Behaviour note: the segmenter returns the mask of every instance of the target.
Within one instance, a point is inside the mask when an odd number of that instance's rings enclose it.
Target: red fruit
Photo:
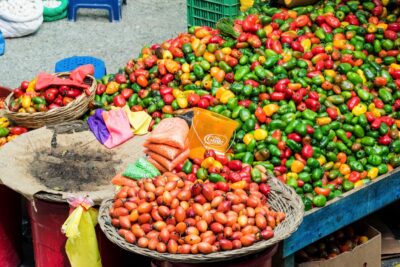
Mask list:
[[[206,109],[208,108],[210,104],[208,100],[204,98],[201,98],[199,101],[197,106],[200,108]]]
[[[65,106],[72,102],[74,99],[70,97],[64,97],[62,100],[62,106]]]
[[[239,160],[233,160],[228,163],[228,165],[229,169],[235,171],[241,171],[243,167],[242,164],[243,163]]]
[[[113,102],[116,107],[122,107],[126,105],[126,101],[124,97],[120,94],[121,95],[118,95],[113,98]]]
[[[136,81],[136,77],[134,73],[133,72],[129,74],[129,79],[131,83],[135,83]]]
[[[127,80],[124,74],[121,74],[119,73],[115,75],[115,82],[117,82],[119,84],[123,84],[127,82]]]
[[[218,155],[218,153],[215,157],[215,159],[221,163],[223,165],[227,165],[229,160],[228,159],[225,155]]]
[[[223,182],[217,182],[216,185],[216,190],[220,190],[226,192],[230,191],[229,190],[229,185],[227,183]]]
[[[313,156],[314,151],[312,146],[308,144],[307,144],[303,146],[301,153],[302,153],[302,157],[306,159],[307,159]]]
[[[264,183],[263,183],[259,185],[259,191],[265,195],[268,195],[270,191],[270,186]]]
[[[198,103],[200,100],[200,96],[194,93],[192,93],[187,96],[187,100],[190,106],[194,107],[198,105]]]
[[[70,89],[69,86],[63,85],[59,87],[59,92],[62,96],[66,96],[68,90]]]
[[[57,95],[53,92],[49,90],[46,90],[44,97],[45,97],[47,103],[51,103],[55,100],[56,96]]]
[[[106,86],[103,84],[99,83],[97,86],[96,91],[96,95],[102,95],[106,90]]]
[[[22,88],[17,88],[13,90],[14,96],[17,98],[21,97],[24,93],[21,89]]]
[[[204,158],[212,157],[215,158],[216,156],[216,152],[214,150],[210,149],[206,150],[204,154]]]
[[[327,112],[329,117],[333,120],[336,120],[338,116],[337,108],[332,107],[328,107],[330,108],[327,108],[326,112]]]
[[[22,82],[21,83],[20,88],[25,91],[27,89],[29,85],[29,81],[24,81]]]
[[[128,88],[126,88],[122,90],[120,94],[122,96],[124,97],[122,98],[129,99],[132,94],[133,94],[133,90]]]
[[[235,172],[231,172],[228,177],[229,180],[233,183],[241,181],[241,177],[239,173]]]

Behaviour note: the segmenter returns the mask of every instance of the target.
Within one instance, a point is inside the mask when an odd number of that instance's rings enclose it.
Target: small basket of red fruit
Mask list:
[[[38,77],[29,82],[25,81],[8,96],[5,101],[5,115],[17,125],[29,128],[39,128],[48,125],[52,125],[67,121],[71,121],[79,118],[88,110],[90,102],[94,100],[97,83],[94,77],[90,75],[83,76],[80,81],[71,78],[69,73],[59,73],[54,75],[41,73]]]

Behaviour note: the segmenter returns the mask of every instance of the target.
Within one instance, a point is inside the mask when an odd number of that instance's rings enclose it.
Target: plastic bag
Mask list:
[[[193,108],[194,115],[188,137],[190,150],[190,158],[197,158],[204,159],[204,152],[208,149],[214,149],[217,153],[224,154],[228,149],[230,140],[238,125],[238,122],[211,111],[199,108]]]
[[[67,255],[70,261],[71,267],[80,267],[84,266],[101,267],[102,265],[96,237],[95,227],[97,223],[97,219],[98,211],[90,206],[94,204],[89,200],[83,198],[73,199],[75,208],[62,226],[62,230],[65,234],[67,238],[67,241],[65,246]]]
[[[178,164],[186,160],[189,156],[189,149],[186,149],[177,157],[172,161],[171,161],[164,157],[159,154],[149,151],[146,152],[152,159],[156,161],[161,165],[167,169],[168,171],[172,171]]]
[[[161,144],[157,144],[146,142],[145,142],[143,146],[147,148],[150,151],[157,153],[170,160],[172,160],[177,157],[182,150],[178,148],[166,145]],[[188,148],[188,142],[186,139],[185,145],[185,149]]]
[[[182,149],[184,149],[186,140],[189,130],[189,128],[185,120],[178,118],[169,118],[161,121],[152,132],[147,141],[154,143],[168,145]]]
[[[168,171],[168,170],[156,161],[151,158],[148,158],[148,161],[156,167],[159,171],[163,173]]]
[[[124,171],[122,175],[129,178],[137,180],[147,178],[151,178],[155,177],[144,169],[140,168],[134,164],[132,163],[133,164],[129,164],[127,168]]]

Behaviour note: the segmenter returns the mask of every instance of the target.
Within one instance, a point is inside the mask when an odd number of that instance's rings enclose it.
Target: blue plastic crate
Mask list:
[[[80,66],[88,64],[92,64],[94,67],[94,77],[97,79],[101,79],[106,73],[106,67],[104,61],[100,59],[89,56],[73,56],[75,57],[66,58],[57,62],[55,68],[55,72],[69,72]]]

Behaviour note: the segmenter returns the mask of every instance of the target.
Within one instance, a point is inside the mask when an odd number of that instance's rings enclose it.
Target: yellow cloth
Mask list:
[[[123,109],[126,113],[128,117],[130,123],[133,129],[133,133],[137,135],[143,135],[147,133],[148,133],[148,129],[151,122],[151,116],[144,111],[132,112],[127,105]]]
[[[102,267],[100,254],[96,237],[95,228],[97,221],[98,210],[91,208],[85,210],[80,204],[69,216],[62,227],[62,231],[66,234],[67,240],[65,247],[68,258],[72,267]]]

